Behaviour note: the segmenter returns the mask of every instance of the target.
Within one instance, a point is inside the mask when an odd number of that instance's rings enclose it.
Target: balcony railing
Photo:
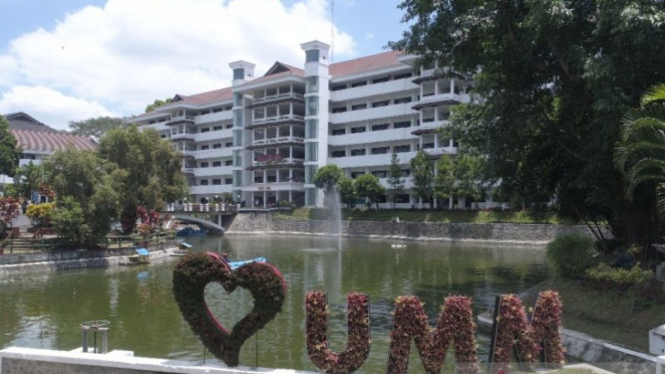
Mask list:
[[[304,162],[304,158],[280,158],[282,159],[274,158],[269,159],[261,161],[255,160],[252,164],[253,167],[257,167],[271,165],[280,165],[301,164]]]
[[[300,137],[288,136],[283,137],[271,138],[255,140],[253,142],[253,146],[263,145],[267,145],[287,143],[304,143],[304,138]]]
[[[183,123],[194,124],[195,120],[195,116],[173,116],[166,124],[167,126],[179,124]]]
[[[267,117],[256,119],[254,119],[253,123],[254,125],[272,123],[291,120],[295,120],[304,121],[304,117],[299,115],[283,115],[279,116]]]
[[[259,98],[255,98],[252,105],[268,103],[269,102],[282,100],[291,98],[304,100],[304,96],[301,94],[290,92],[286,93],[283,93],[275,95],[267,96]]]

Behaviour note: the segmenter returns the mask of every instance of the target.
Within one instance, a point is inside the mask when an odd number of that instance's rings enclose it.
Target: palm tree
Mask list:
[[[661,214],[665,214],[665,83],[652,88],[642,97],[641,106],[628,112],[624,118],[624,127],[621,134],[621,141],[615,149],[615,165],[625,176],[627,197],[632,201],[636,188],[644,184],[654,185],[656,195],[656,203]]]

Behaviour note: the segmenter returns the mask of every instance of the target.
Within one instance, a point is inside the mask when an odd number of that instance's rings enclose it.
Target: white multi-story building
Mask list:
[[[190,96],[176,95],[172,103],[136,117],[134,122],[157,129],[164,138],[169,138],[183,154],[183,169],[189,180],[193,197],[198,201],[206,202],[226,192],[232,193],[236,201],[245,201],[247,206],[266,207],[283,200],[310,206],[322,204],[322,195],[313,184],[313,176],[318,168],[331,163],[339,165],[351,179],[365,173],[375,174],[385,187],[392,154],[398,154],[405,181],[404,195],[398,197],[397,207],[411,207],[419,202],[410,193],[411,186],[409,162],[421,148],[434,157],[455,152],[456,143],[451,139],[445,139],[434,130],[446,124],[452,107],[469,100],[466,82],[460,79],[436,75],[433,68],[414,68],[415,57],[391,51],[347,61],[329,64],[329,45],[318,41],[301,44],[305,59],[303,69],[277,61],[262,77],[254,77],[254,64],[244,61],[230,63],[234,78],[231,87]],[[437,202],[441,205],[452,206],[452,202]]]

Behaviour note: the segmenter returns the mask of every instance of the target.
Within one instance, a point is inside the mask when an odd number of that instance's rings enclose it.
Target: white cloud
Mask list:
[[[68,122],[86,119],[93,117],[104,116],[111,116],[118,115],[109,111],[103,106],[96,102],[64,95],[60,92],[47,87],[21,86],[14,86],[11,90],[4,92],[0,98],[0,113],[4,114],[23,111],[29,114],[38,120],[52,127],[62,130],[68,130]]]
[[[0,56],[0,67],[14,60],[23,85],[43,86],[82,98],[89,103],[101,103],[125,115],[140,113],[153,99],[169,97],[177,93],[188,94],[229,86],[232,74],[227,64],[240,58],[257,64],[256,75],[262,74],[277,60],[297,66],[303,66],[304,54],[300,47],[301,43],[316,39],[330,43],[331,27],[326,8],[326,0],[301,0],[285,7],[279,0],[109,0],[103,8],[90,6],[68,15],[52,30],[40,29],[11,41],[8,55]],[[350,35],[335,29],[335,56],[354,57],[355,42]],[[0,73],[0,88],[6,79]],[[30,108],[24,108],[30,113],[35,112]]]

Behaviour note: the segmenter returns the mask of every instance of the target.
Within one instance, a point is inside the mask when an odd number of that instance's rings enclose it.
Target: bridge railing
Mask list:
[[[170,212],[238,212],[238,204],[222,203],[208,203],[204,204],[192,203],[185,203],[181,204],[175,203],[167,204],[165,211]]]

